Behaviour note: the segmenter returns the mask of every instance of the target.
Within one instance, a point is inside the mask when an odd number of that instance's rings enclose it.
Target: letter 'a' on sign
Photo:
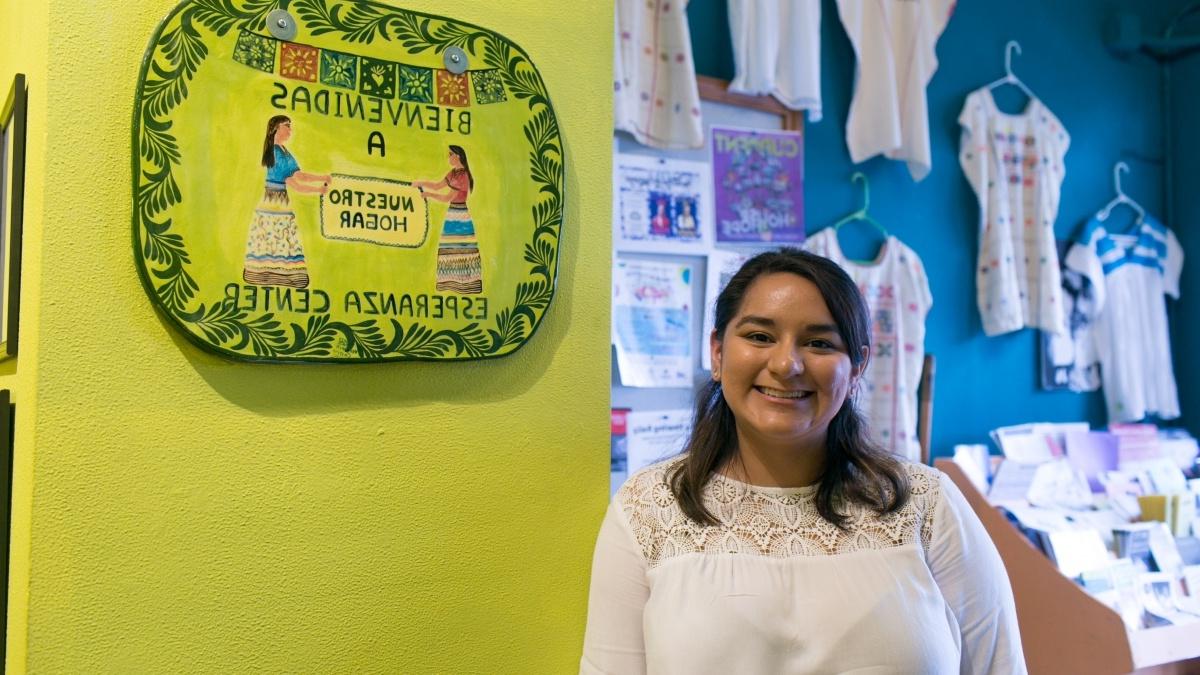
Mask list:
[[[529,340],[549,308],[555,289],[563,208],[564,146],[544,82],[524,50],[490,30],[467,23],[360,0],[290,0],[282,20],[275,4],[251,0],[185,0],[161,23],[150,42],[139,76],[133,127],[133,241],[138,272],[153,303],[176,329],[205,349],[239,360],[277,362],[361,362],[480,359],[509,355]],[[272,29],[281,19],[294,33]]]

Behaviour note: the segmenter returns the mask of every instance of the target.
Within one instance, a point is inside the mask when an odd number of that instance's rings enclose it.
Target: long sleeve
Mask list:
[[[957,487],[944,475],[939,475],[940,495],[935,507],[932,536],[928,554],[928,563],[938,587],[956,618],[962,639],[960,672],[968,674],[1021,674],[1027,672],[1020,639],[1012,591],[1003,562],[985,529]]]
[[[609,507],[601,527],[594,554],[589,599],[587,624],[580,670],[581,675],[635,675],[646,672],[643,631],[643,609],[649,595],[647,579],[647,563],[615,501]]]

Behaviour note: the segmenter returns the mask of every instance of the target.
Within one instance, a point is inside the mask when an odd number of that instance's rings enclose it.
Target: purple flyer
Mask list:
[[[715,242],[730,244],[767,244],[802,243],[805,238],[803,211],[803,135],[799,132],[738,129],[713,126],[711,144],[716,224]]]

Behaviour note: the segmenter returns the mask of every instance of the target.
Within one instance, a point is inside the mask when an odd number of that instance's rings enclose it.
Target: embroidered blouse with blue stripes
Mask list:
[[[1152,414],[1164,419],[1177,418],[1180,413],[1171,357],[1165,294],[1177,299],[1180,295],[1179,280],[1184,254],[1173,233],[1157,219],[1147,215],[1134,231],[1122,234],[1109,232],[1105,222],[1093,217],[1086,225],[1078,242],[1068,252],[1066,265],[1087,277],[1095,289],[1095,337],[1110,422],[1135,421]]]

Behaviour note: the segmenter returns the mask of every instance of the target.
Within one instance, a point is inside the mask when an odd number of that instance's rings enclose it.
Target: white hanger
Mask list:
[[[1137,212],[1138,216],[1135,225],[1140,225],[1144,219],[1145,213],[1144,209],[1139,204],[1124,193],[1121,187],[1121,180],[1120,176],[1122,171],[1129,172],[1129,166],[1123,161],[1118,161],[1114,167],[1113,172],[1114,184],[1117,195],[1104,207],[1096,213],[1096,218],[1102,221],[1107,219],[1115,207],[1122,204],[1128,205]]]
[[[1006,43],[1005,52],[1005,62],[1006,76],[999,79],[987,85],[989,90],[1005,84],[1011,84],[1019,87],[1026,95],[1032,99],[1036,98],[1032,91],[1018,78],[1014,75],[1011,65],[1011,60],[1012,50],[1015,49],[1018,55],[1022,53],[1021,47],[1016,40],[1011,40]]]

